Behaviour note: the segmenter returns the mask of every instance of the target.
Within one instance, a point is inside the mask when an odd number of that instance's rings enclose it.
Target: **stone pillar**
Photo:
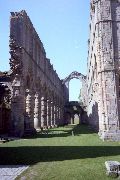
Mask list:
[[[57,125],[57,104],[55,104],[54,112],[55,116],[54,122],[55,128]]]
[[[54,103],[54,128],[56,125],[56,105]]]
[[[62,124],[60,114],[60,112],[61,110],[59,105],[58,109],[58,113],[59,125],[61,125]]]
[[[47,98],[47,126],[48,128],[49,116],[48,112],[49,106],[49,100]]]
[[[30,129],[30,125],[31,111],[31,96],[29,90],[27,90],[26,95],[26,108],[25,121],[25,130],[29,130]]]
[[[50,128],[51,124],[51,104],[50,99],[47,99],[47,127]]]
[[[54,104],[52,100],[51,103],[51,127],[54,127]]]
[[[20,137],[23,136],[24,132],[24,110],[25,106],[24,97],[25,93],[24,92],[24,88],[21,86],[14,85],[13,88],[12,94],[11,105],[11,120],[10,127],[11,125],[10,130],[10,134],[16,136]]]
[[[57,120],[56,118],[56,124],[59,125],[59,106],[58,103],[56,107],[57,113],[56,111],[57,115],[56,113]]]
[[[58,115],[60,120],[61,118],[60,117],[60,113],[61,109],[59,105],[59,114]]]
[[[27,89],[26,92],[26,106],[25,121],[25,134],[30,133],[31,133],[35,132],[34,125],[34,100],[33,95],[30,91],[30,90]]]
[[[45,112],[44,113],[45,109],[44,102],[44,97],[42,95],[41,100],[41,128],[45,127],[44,126],[44,120],[45,114],[44,116]]]
[[[45,96],[42,96],[41,99],[41,128],[46,128],[47,126],[47,111],[46,113],[47,109],[47,106],[45,105],[47,105]]]
[[[47,126],[47,99],[45,95],[44,104],[44,109],[45,109],[44,113],[45,111],[44,116],[44,127],[46,130]]]
[[[51,127],[51,100],[49,100],[48,115],[49,115],[48,123],[48,127]]]
[[[39,105],[39,112],[38,110],[39,118],[39,125],[41,130],[41,92],[39,92],[39,99],[38,97]]]
[[[40,101],[39,94],[40,93],[36,93],[35,96],[35,101],[34,114],[34,127],[38,132],[40,129],[40,112],[39,114],[40,108],[40,103],[39,99]]]
[[[60,109],[60,118],[63,124],[63,106],[61,104]]]

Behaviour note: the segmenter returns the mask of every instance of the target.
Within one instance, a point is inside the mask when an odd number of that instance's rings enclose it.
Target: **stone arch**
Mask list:
[[[82,83],[85,82],[86,82],[86,76],[76,71],[74,71],[63,80],[63,84],[69,83],[70,80],[74,78],[79,79]]]
[[[61,82],[67,86],[69,92],[69,84],[71,80],[75,78],[75,79],[79,79],[82,83],[82,85],[83,87],[86,83],[86,76],[76,71],[73,71],[72,73],[65,78],[65,79]]]
[[[75,78],[75,79],[79,79],[81,81],[82,85],[82,90],[81,94],[82,100],[81,98],[81,103],[85,105],[83,106],[86,106],[86,100],[87,102],[86,98],[87,84],[86,80],[86,76],[76,71],[73,71],[72,73],[65,78],[62,82],[64,84],[65,84],[68,89],[68,94],[69,92],[69,84],[71,80]]]
[[[76,113],[77,114],[79,118],[79,124],[82,124],[83,123],[83,119],[84,111],[82,107],[80,106],[79,102],[75,101],[71,101],[67,103],[66,102],[65,109],[65,113],[66,123],[70,123],[74,124],[74,119],[75,121],[74,117]]]

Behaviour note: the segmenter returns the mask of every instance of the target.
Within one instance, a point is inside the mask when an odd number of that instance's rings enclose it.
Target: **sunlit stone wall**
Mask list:
[[[99,130],[99,134],[102,139],[120,140],[120,87],[119,89],[120,82],[119,78],[120,74],[119,67],[120,69],[120,1],[116,0],[113,1],[109,0],[91,0],[90,6],[90,38],[88,42],[89,47],[88,56],[88,70],[87,79],[88,85],[87,89],[88,97],[87,110],[89,119],[89,123]]]
[[[64,113],[64,105],[68,98],[67,94],[68,94],[66,86],[62,84],[62,82],[58,76],[57,72],[54,70],[53,66],[50,62],[50,59],[46,58],[46,53],[42,43],[38,35],[33,26],[33,25],[25,11],[19,12],[11,12],[10,29],[10,50],[11,56],[10,63],[12,74],[12,86],[13,90],[12,94],[11,125],[11,132],[16,135],[21,136],[25,133],[31,133],[42,129],[46,129],[52,127],[57,126],[64,123],[63,115]]]

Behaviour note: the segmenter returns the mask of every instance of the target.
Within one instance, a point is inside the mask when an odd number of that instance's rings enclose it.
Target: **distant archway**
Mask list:
[[[69,90],[69,84],[70,80],[76,78],[74,79],[79,79],[82,83],[86,83],[86,76],[76,71],[74,71],[63,80],[63,84],[67,84],[66,85],[68,88]]]
[[[79,79],[81,81],[82,85],[82,87],[84,87],[86,86],[86,76],[76,71],[74,71],[63,80],[63,84],[65,84],[68,89],[68,93],[69,91],[69,84],[71,80],[75,78],[75,79]],[[84,88],[84,89],[85,89],[86,88]]]
[[[82,107],[80,105],[78,101],[69,101],[69,102],[65,104],[65,114],[66,124],[82,124],[84,119],[83,120],[84,111]]]

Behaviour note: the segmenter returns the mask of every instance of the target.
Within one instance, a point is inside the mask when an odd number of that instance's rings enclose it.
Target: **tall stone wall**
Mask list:
[[[58,76],[52,65],[49,60],[46,56],[46,53],[42,43],[30,20],[25,11],[19,12],[12,12],[10,22],[10,51],[11,57],[10,61],[12,82],[12,87],[11,114],[11,132],[16,135],[21,136],[25,133],[30,133],[40,129],[52,127],[63,123],[64,104],[68,100],[68,96],[66,96],[68,90],[67,89]]]
[[[90,24],[90,38],[88,42],[89,46],[88,57],[88,73],[87,77],[88,87],[87,94],[88,92],[88,97],[87,112],[88,110],[89,123],[99,130],[99,134],[102,139],[120,140],[120,106],[119,102],[120,98],[119,79],[120,74],[119,67],[120,69],[119,59],[120,37],[119,29],[120,25],[120,1],[116,0],[113,1],[109,0],[91,0],[90,19],[91,17]]]

